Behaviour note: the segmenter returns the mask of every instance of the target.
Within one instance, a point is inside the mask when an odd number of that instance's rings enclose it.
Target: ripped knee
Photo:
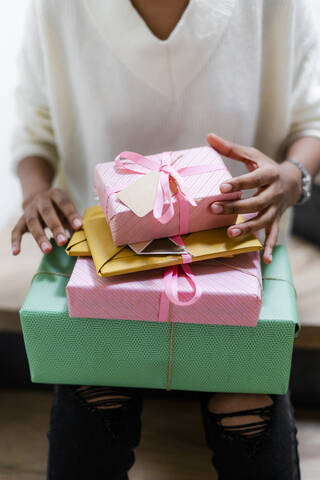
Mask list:
[[[76,388],[76,394],[79,395],[82,400],[83,401],[90,406],[99,410],[118,409],[125,406],[130,401],[132,397],[121,392],[121,390],[116,388],[108,387],[82,386]]]
[[[214,418],[218,426],[227,434],[232,436],[237,435],[244,437],[258,437],[266,432],[271,421],[273,401],[271,397],[267,395],[243,394],[215,394],[208,400],[208,409]]]

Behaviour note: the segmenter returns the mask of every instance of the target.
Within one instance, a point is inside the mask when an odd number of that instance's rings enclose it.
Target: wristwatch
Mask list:
[[[294,158],[290,158],[286,160],[292,163],[298,167],[301,173],[301,183],[302,191],[301,196],[296,205],[302,205],[308,201],[311,197],[312,181],[312,177],[305,167],[297,160]]]

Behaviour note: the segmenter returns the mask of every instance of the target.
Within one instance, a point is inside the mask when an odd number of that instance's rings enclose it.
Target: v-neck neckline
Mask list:
[[[133,4],[131,0],[128,0],[129,8],[133,9],[132,15],[136,15],[137,22],[141,23],[141,29],[144,28],[146,36],[148,36],[154,41],[160,44],[160,45],[164,45],[169,44],[178,32],[180,28],[184,21],[184,17],[188,15],[188,11],[192,4],[194,0],[189,0],[189,1],[186,7],[183,11],[177,22],[166,39],[162,39],[157,36],[151,29],[149,25],[148,25],[146,21]]]
[[[123,64],[137,77],[147,85],[160,93],[170,101],[176,101],[186,87],[200,71],[215,51],[227,27],[237,0],[190,0],[188,4],[174,28],[167,39],[161,40],[151,30],[130,0],[84,0],[90,16],[115,57]]]

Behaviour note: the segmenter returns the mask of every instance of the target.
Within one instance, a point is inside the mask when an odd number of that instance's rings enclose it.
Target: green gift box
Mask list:
[[[69,318],[65,289],[76,259],[67,256],[62,248],[54,246],[52,252],[43,258],[20,313],[32,382],[154,388],[218,392],[232,392],[284,394],[288,388],[294,337],[299,330],[295,293],[286,248],[282,246],[275,247],[272,264],[262,266],[263,284],[263,302],[257,327],[193,324],[101,319]]]

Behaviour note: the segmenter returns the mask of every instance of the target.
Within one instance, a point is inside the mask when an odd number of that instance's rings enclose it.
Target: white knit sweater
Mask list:
[[[192,0],[168,40],[162,41],[155,37],[128,0],[32,0],[28,14],[22,51],[19,60],[21,79],[17,94],[20,124],[15,131],[12,144],[14,165],[27,155],[43,155],[57,168],[60,185],[69,191],[80,211],[94,203],[93,188],[94,164],[112,160],[122,150],[132,150],[144,154],[204,145],[206,134],[211,131],[241,144],[253,145],[275,159],[282,145],[298,136],[308,135],[320,137],[320,79],[315,67],[320,59],[316,46],[317,35],[306,0]],[[241,171],[238,163],[229,161],[233,175]]]

